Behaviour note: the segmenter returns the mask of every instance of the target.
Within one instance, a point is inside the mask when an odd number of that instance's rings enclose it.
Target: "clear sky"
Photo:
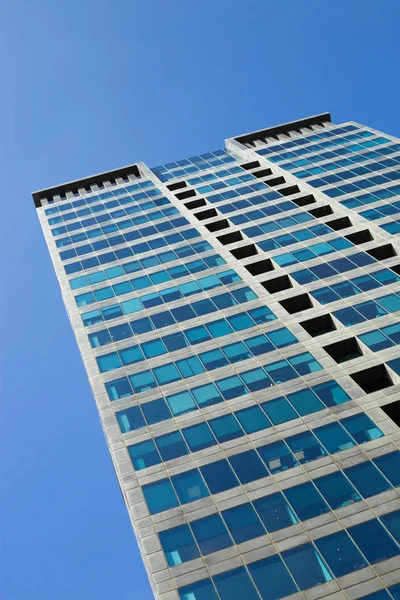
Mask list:
[[[11,0],[0,6],[0,149],[2,277],[1,310],[1,370],[0,463],[2,486],[0,501],[1,554],[0,597],[5,600],[110,600],[148,600],[152,598],[98,420],[95,407],[30,196],[31,191],[138,161],[153,166],[220,148],[227,137],[330,110],[335,123],[352,119],[400,137],[399,96],[399,0],[142,0]]]

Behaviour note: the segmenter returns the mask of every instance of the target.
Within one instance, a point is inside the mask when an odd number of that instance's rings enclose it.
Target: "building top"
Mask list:
[[[65,199],[69,197],[79,196],[82,193],[90,193],[94,191],[92,186],[97,186],[97,189],[102,189],[140,178],[140,174],[137,164],[132,164],[127,166],[97,174],[37,191],[32,193],[33,200],[37,209],[42,205],[42,201],[51,202],[55,199]],[[316,125],[323,126],[331,121],[330,113],[322,113],[311,117],[252,132],[231,138],[237,142],[247,146],[253,146],[257,140],[262,140],[265,142],[277,142],[279,135],[291,135],[295,132],[300,133],[304,130]],[[151,170],[157,174],[159,167]]]

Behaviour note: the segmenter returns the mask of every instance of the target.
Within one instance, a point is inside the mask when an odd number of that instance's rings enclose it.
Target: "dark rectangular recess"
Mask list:
[[[280,176],[278,176],[265,181],[265,182],[268,186],[273,187],[286,183],[284,177]]]
[[[267,177],[273,174],[271,169],[267,168],[266,168],[256,172],[251,173],[256,177],[259,178]]]
[[[299,198],[293,199],[291,200],[300,207],[301,207],[317,202],[312,194],[309,195],[303,196]]]
[[[180,181],[182,182],[178,182],[171,184],[167,185],[167,188],[171,191],[173,191],[181,189],[187,187],[187,183],[184,181]]]
[[[240,165],[243,169],[247,170],[251,170],[255,168],[260,167],[260,163],[257,161],[254,161]]]
[[[251,275],[255,276],[267,272],[274,270],[274,267],[272,262],[271,259],[266,259],[248,265],[247,264],[245,268],[249,271]]]
[[[330,314],[326,314],[301,322],[300,324],[312,337],[316,337],[332,331],[336,330],[336,327],[332,318]]]
[[[324,206],[318,207],[314,209],[307,211],[308,213],[317,218],[328,216],[328,215],[333,214],[333,210],[330,205],[326,205]]]
[[[356,245],[359,245],[373,240],[374,239],[371,233],[368,229],[360,231],[357,231],[351,234],[345,235],[346,239]]]
[[[211,232],[215,232],[220,230],[225,229],[230,227],[229,221],[225,219],[223,220],[218,221],[205,225],[207,229]]]
[[[284,275],[262,282],[262,286],[271,294],[278,293],[285,290],[293,287],[290,277],[288,275]]]
[[[341,363],[358,357],[363,355],[362,351],[355,337],[353,337],[322,347],[337,363]]]
[[[384,364],[381,364],[349,375],[362,389],[366,393],[372,393],[379,390],[384,389],[394,384]]]
[[[285,188],[281,188],[279,191],[282,195],[286,197],[300,192],[300,190],[298,186],[297,185],[293,185]]]
[[[374,258],[379,261],[387,259],[397,255],[397,254],[392,244],[387,244],[382,246],[381,246],[368,250],[367,251],[368,254]]]
[[[224,236],[218,236],[217,239],[224,245],[228,245],[235,242],[241,241],[243,240],[243,236],[240,231],[232,231],[231,233],[223,235]]]
[[[346,217],[341,217],[328,222],[326,222],[326,225],[332,228],[333,230],[338,231],[352,226],[352,222],[348,216],[344,216]]]
[[[230,251],[233,256],[237,259],[242,259],[258,254],[257,247],[253,244],[245,246],[244,246]]]
[[[400,263],[399,265],[395,265],[390,267],[390,269],[396,273],[396,274],[400,275]]]
[[[178,193],[175,194],[176,198],[180,200],[184,200],[191,197],[196,196],[196,191],[192,189],[186,191]]]
[[[400,400],[391,403],[383,406],[381,406],[381,408],[388,417],[399,427],[400,427]]]
[[[303,294],[299,295],[288,298],[284,300],[280,301],[280,303],[285,309],[289,314],[294,314],[314,307],[308,293]]]
[[[195,217],[200,221],[214,217],[218,216],[218,211],[214,208],[210,208],[208,209],[194,214]]]
[[[185,207],[191,210],[198,208],[207,204],[205,199],[203,198],[199,199],[198,199],[185,203],[184,205]]]
[[[301,129],[315,125],[322,125],[327,122],[331,122],[330,113],[323,113],[321,114],[275,126],[261,130],[244,134],[235,138],[239,142],[243,144],[250,141],[287,133],[291,131]]]

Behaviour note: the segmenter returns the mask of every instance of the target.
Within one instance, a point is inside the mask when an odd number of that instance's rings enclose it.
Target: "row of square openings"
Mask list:
[[[72,188],[56,195],[47,197],[47,196],[40,198],[40,202],[47,201],[48,205],[54,203],[56,199],[58,200],[64,201],[68,199],[77,198],[88,193],[96,192],[125,183],[130,183],[141,178],[139,174],[134,172],[115,178],[110,177],[101,181],[100,179],[94,183]]]
[[[325,122],[316,123],[316,124],[290,129],[283,132],[270,135],[263,134],[263,132],[252,135],[251,138],[243,139],[238,138],[237,140],[244,146],[250,149],[255,147],[274,144],[278,142],[286,141],[290,139],[296,138],[302,135],[306,135],[312,132],[319,131],[327,126],[332,124]]]

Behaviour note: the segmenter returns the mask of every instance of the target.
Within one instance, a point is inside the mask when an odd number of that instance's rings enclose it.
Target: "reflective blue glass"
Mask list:
[[[179,503],[174,490],[169,479],[165,479],[151,483],[143,485],[142,488],[145,500],[151,514],[155,514],[179,506]]]
[[[250,503],[247,503],[222,511],[223,518],[232,536],[235,543],[239,544],[250,539],[253,539],[265,534],[265,530],[256,512]]]
[[[372,564],[391,558],[400,554],[400,548],[377,519],[372,519],[349,528],[348,532],[369,562]]]
[[[231,467],[226,459],[225,459],[199,467],[201,472],[212,494],[221,492],[239,485],[239,483]]]
[[[383,492],[391,488],[389,482],[383,476],[371,461],[367,461],[344,470],[344,472],[363,497],[369,497]]]
[[[276,425],[297,418],[298,414],[294,410],[285,397],[281,397],[270,401],[262,403],[261,406],[273,424]]]
[[[372,460],[375,464],[391,483],[392,485],[396,487],[400,486],[400,454],[399,450],[394,452],[378,457]]]
[[[166,400],[174,416],[176,416],[198,409],[189,391],[184,391],[172,395],[166,396]]]
[[[138,406],[132,406],[134,407],[120,411],[116,413],[117,420],[120,427],[122,433],[126,433],[140,428],[145,426],[146,424],[141,411]]]
[[[254,585],[251,580],[244,567],[239,567],[239,568],[222,573],[214,577],[214,582],[221,600],[242,600],[246,597],[246,600],[259,600],[259,596],[255,589]]]
[[[191,521],[190,526],[202,554],[206,555],[223,549],[232,546],[233,542],[221,517],[219,514],[214,514],[192,522]]]
[[[331,474],[313,480],[315,485],[333,510],[340,508],[361,500],[361,496],[341,472],[338,471]]]
[[[210,382],[210,384],[203,385],[192,389],[192,394],[200,408],[213,405],[224,401],[221,395],[214,384]]]
[[[311,482],[308,482],[297,486],[286,489],[284,493],[286,497],[294,509],[300,520],[305,520],[329,512],[330,509],[322,497]]]
[[[155,442],[159,452],[161,456],[163,461],[171,460],[189,453],[189,451],[180,431],[175,431],[155,438]]]
[[[197,469],[193,469],[173,476],[172,475],[171,480],[177,495],[181,503],[184,504],[191,502],[209,495],[209,492],[200,473]]]
[[[336,578],[346,574],[366,567],[368,563],[357,548],[349,536],[344,530],[321,538],[315,541],[316,546],[331,569]]]
[[[326,452],[315,436],[314,436],[310,430],[285,439],[286,442],[300,464],[306,463],[326,455]]]
[[[386,527],[398,543],[400,543],[400,509],[390,513],[382,516],[381,520]]]
[[[271,473],[277,473],[288,469],[298,465],[299,464],[287,446],[283,441],[279,441],[258,448],[258,451],[267,467]]]
[[[168,419],[172,418],[171,412],[168,407],[164,399],[161,398],[156,400],[144,403],[141,404],[141,409],[148,425],[150,425],[161,422]]]
[[[189,447],[191,452],[195,452],[216,444],[216,441],[207,423],[199,423],[199,424],[184,428],[182,432]]]
[[[278,492],[253,501],[253,504],[257,512],[269,533],[292,525],[298,522],[298,519],[286,500],[282,493]]]
[[[284,597],[289,596],[296,592],[297,588],[280,556],[276,554],[262,560],[252,563],[248,567],[249,571],[260,593],[263,600],[278,600]]]
[[[248,408],[237,411],[235,415],[243,429],[248,434],[265,429],[271,426],[271,424],[260,408],[259,406],[253,406]]]
[[[233,414],[229,414],[217,418],[209,420],[209,424],[215,436],[220,443],[240,437],[244,435],[243,431]]]
[[[229,457],[229,461],[241,483],[244,484],[258,479],[267,476],[268,472],[255,450],[248,450],[248,451],[235,455]]]
[[[354,442],[339,423],[335,422],[314,429],[313,432],[318,439],[328,451],[331,454],[350,448],[356,444]]]
[[[301,591],[326,582],[332,580],[332,576],[327,566],[312,544],[308,543],[288,550],[282,553],[282,557]]]
[[[215,591],[213,584],[210,579],[207,579],[179,588],[179,594],[180,600],[219,600]]]
[[[341,420],[341,423],[350,434],[356,441],[359,444],[372,440],[377,439],[383,436],[382,432],[364,412]]]
[[[159,532],[159,539],[169,566],[174,566],[193,559],[201,555],[188,525],[182,525],[171,529]]]
[[[325,407],[322,403],[317,397],[311,389],[305,389],[287,395],[287,398],[301,416],[307,415],[320,410],[323,410]]]

